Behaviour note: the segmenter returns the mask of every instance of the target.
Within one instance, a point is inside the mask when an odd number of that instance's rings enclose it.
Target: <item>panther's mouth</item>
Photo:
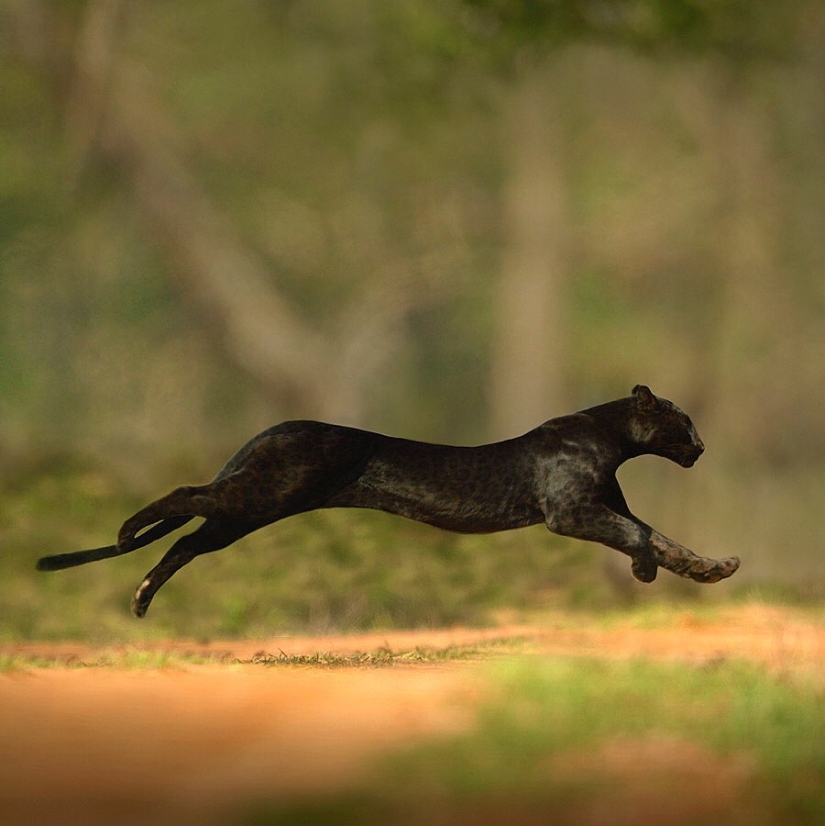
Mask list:
[[[666,448],[664,452],[667,457],[671,459],[682,467],[687,468],[692,467],[704,451],[703,445],[692,444],[690,445],[673,445]]]

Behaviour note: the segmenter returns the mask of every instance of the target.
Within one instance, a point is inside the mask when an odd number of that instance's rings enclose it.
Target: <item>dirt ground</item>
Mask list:
[[[12,669],[0,676],[0,824],[232,823],[249,802],[342,792],[365,780],[382,755],[422,739],[469,728],[485,691],[478,660],[397,664],[383,668],[268,667],[248,661],[264,652],[275,655],[344,654],[387,647],[400,652],[422,646],[437,648],[519,638],[521,647],[540,655],[646,656],[708,662],[730,657],[748,657],[772,669],[825,669],[825,629],[781,609],[754,606],[725,612],[711,621],[688,613],[666,629],[625,626],[570,628],[570,624],[512,625],[483,630],[459,629],[330,637],[282,637],[263,640],[202,643],[178,641],[142,646],[140,650],[203,654],[221,658],[214,664],[155,669],[53,667]],[[712,818],[717,806],[728,805],[747,776],[748,766],[722,762],[692,744],[655,740],[610,745],[598,756],[571,756],[566,769],[596,758],[627,790],[625,802],[586,812],[576,822],[595,824],[643,823],[645,811],[681,811],[689,820],[657,819],[659,823],[695,822]],[[67,662],[94,662],[114,652],[68,643],[0,645],[0,654],[35,656]],[[474,822],[488,822],[495,813],[487,812]],[[682,808],[672,804],[681,787]]]

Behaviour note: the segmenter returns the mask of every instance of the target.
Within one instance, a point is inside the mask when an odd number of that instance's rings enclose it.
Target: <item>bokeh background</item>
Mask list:
[[[825,8],[819,0],[397,0],[196,0],[4,0],[0,5],[0,596],[9,636],[78,635],[128,627],[128,590],[160,551],[46,577],[31,570],[38,555],[111,542],[122,519],[175,484],[206,481],[248,436],[285,418],[320,418],[426,440],[470,444],[514,436],[548,418],[620,396],[644,382],[691,413],[708,450],[690,473],[654,457],[640,459],[620,471],[630,507],[657,528],[705,555],[741,555],[743,568],[731,582],[705,589],[664,576],[646,591],[635,585],[621,556],[547,535],[543,528],[489,538],[452,537],[375,514],[315,514],[284,523],[182,572],[162,593],[186,618],[157,620],[157,633],[192,631],[193,613],[209,614],[201,633],[245,633],[256,628],[471,622],[501,611],[565,600],[637,599],[648,593],[710,599],[755,587],[813,599],[825,593],[825,536],[821,508],[825,469]]]

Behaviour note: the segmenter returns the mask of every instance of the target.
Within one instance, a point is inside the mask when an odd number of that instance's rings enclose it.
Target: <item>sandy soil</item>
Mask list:
[[[0,823],[231,823],[250,801],[339,792],[367,779],[380,756],[424,738],[467,729],[485,692],[477,663],[455,660],[442,664],[399,664],[385,668],[266,667],[247,662],[259,654],[372,651],[385,645],[396,651],[517,638],[538,655],[568,654],[619,657],[639,655],[707,662],[729,657],[749,657],[772,669],[825,669],[825,629],[783,610],[754,606],[705,622],[688,613],[673,628],[569,627],[515,625],[485,630],[455,629],[439,631],[201,643],[176,641],[141,648],[213,655],[223,661],[165,669],[75,668],[15,669],[0,676]],[[594,758],[626,790],[608,806],[581,813],[577,823],[643,823],[645,811],[681,811],[689,820],[659,819],[663,823],[687,823],[729,810],[748,775],[748,767],[698,753],[694,744],[655,740],[610,745],[598,756],[572,756],[564,764],[572,769]],[[0,653],[92,662],[112,652],[71,644],[0,645]],[[495,822],[493,811],[474,814],[475,822]],[[672,805],[680,788],[682,807]],[[685,766],[692,766],[685,785]]]

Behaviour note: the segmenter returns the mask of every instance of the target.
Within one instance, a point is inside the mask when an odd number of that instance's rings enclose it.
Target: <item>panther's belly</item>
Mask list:
[[[369,486],[357,484],[333,498],[323,507],[346,507],[374,509],[401,516],[447,530],[462,533],[489,533],[523,527],[544,522],[544,515],[540,510],[523,501],[493,501],[470,498],[455,499],[451,496],[422,491],[417,495],[411,491],[397,492],[383,490]]]
[[[350,507],[375,509],[402,516],[447,530],[464,533],[487,533],[523,527],[544,522],[544,515],[539,506],[540,494],[535,489],[532,470],[524,467],[521,457],[505,453],[492,446],[473,448],[416,445],[413,452],[403,440],[389,440],[368,463],[358,478],[331,496],[323,507]]]

